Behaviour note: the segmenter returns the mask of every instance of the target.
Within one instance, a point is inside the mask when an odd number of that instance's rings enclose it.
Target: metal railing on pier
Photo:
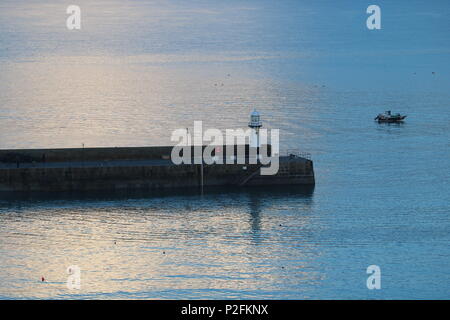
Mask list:
[[[311,160],[311,154],[306,152],[302,152],[298,149],[287,149],[286,152],[286,156],[293,157],[301,157],[306,159]]]

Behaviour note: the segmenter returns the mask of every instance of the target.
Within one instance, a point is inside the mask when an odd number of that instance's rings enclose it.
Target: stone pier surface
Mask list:
[[[214,186],[233,186],[282,185],[311,185],[315,184],[313,165],[311,160],[295,155],[279,157],[279,172],[275,175],[260,175],[261,164],[187,164],[175,165],[170,159],[172,147],[168,146],[158,146],[156,147],[95,148],[53,149],[0,150],[0,192],[16,192],[38,191],[49,192],[68,191],[131,190],[135,189],[150,190],[174,188],[186,188]],[[221,146],[220,150],[231,148],[238,146]],[[245,146],[247,155],[249,149]]]

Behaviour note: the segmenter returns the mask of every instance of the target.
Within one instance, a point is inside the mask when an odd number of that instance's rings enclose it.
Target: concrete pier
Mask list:
[[[152,190],[174,188],[184,188],[218,186],[294,185],[311,185],[315,184],[313,165],[312,161],[295,155],[280,157],[279,172],[275,175],[260,175],[261,164],[188,164],[174,165],[170,159],[172,147],[166,146],[156,147],[53,149],[5,150],[0,150],[0,192],[19,192],[36,191],[51,192],[66,191],[123,190]],[[222,146],[226,148],[238,146]]]

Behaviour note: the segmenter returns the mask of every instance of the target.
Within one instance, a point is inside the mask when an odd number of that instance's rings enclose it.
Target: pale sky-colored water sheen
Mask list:
[[[246,127],[249,113],[255,107],[261,112],[265,127],[281,129],[281,150],[296,148],[312,154],[316,173],[316,189],[306,192],[291,189],[232,192],[222,190],[205,194],[171,194],[162,196],[134,195],[22,199],[0,198],[0,298],[8,298],[384,298],[449,298],[450,276],[449,162],[450,82],[449,1],[377,1],[382,10],[382,30],[370,32],[365,26],[367,4],[363,1],[74,1],[82,9],[82,31],[68,31],[65,26],[67,2],[61,1],[4,1],[0,2],[0,148],[39,148],[97,146],[137,146],[169,144],[172,129],[193,127],[193,120],[204,120],[204,127],[233,128]],[[82,268],[82,290],[75,295],[65,287],[66,268],[73,263]],[[372,119],[386,108],[409,115],[404,125],[378,125]],[[374,263],[382,269],[382,291],[368,291],[365,268]],[[42,274],[49,281],[40,284]]]

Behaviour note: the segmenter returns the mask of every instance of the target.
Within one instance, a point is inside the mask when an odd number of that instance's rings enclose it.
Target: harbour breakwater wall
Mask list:
[[[174,188],[186,188],[216,186],[240,186],[301,184],[310,185],[314,184],[314,174],[312,161],[295,155],[280,157],[279,169],[276,175],[260,175],[261,164],[186,164],[174,165],[170,159],[172,147],[166,146],[156,147],[55,149],[0,150],[0,192],[22,191],[42,191],[46,192],[143,189],[148,190]],[[236,148],[238,146],[223,146],[223,151],[228,147]],[[247,154],[249,149],[245,146]]]
[[[134,160],[160,159],[165,156],[170,157],[172,147],[166,146],[156,146],[152,147],[126,147],[104,148],[71,148],[49,149],[20,149],[0,150],[0,163],[27,163],[36,163],[69,162],[92,161]]]
[[[170,159],[173,146],[151,146],[149,147],[116,147],[112,148],[108,147],[90,148],[71,148],[49,149],[18,149],[0,150],[0,164],[5,163],[17,163],[21,164],[30,163],[76,162],[91,161],[99,161],[136,160],[145,160]],[[232,154],[237,154],[238,148],[243,147],[247,156],[249,153],[249,145],[226,145],[217,147],[222,151],[218,152],[214,150],[211,154],[215,155],[219,153],[225,156],[229,148]],[[271,150],[271,145],[265,145],[270,156]],[[194,148],[192,145],[191,150],[191,154],[194,158]]]

